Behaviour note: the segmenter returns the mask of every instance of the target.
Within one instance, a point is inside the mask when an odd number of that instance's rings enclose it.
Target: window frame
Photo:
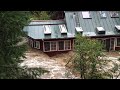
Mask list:
[[[44,52],[50,52],[50,50],[48,51],[45,50],[45,42],[49,42],[50,44],[50,41],[44,41],[43,44],[44,45],[43,48]]]
[[[50,51],[57,51],[57,42],[55,41],[51,41],[50,43]],[[51,49],[52,48],[51,45],[52,47],[51,42],[55,42],[56,44],[56,49],[54,50]]]
[[[67,50],[71,50],[71,40],[65,40],[64,42],[65,46],[64,49]],[[70,45],[69,44],[70,49],[66,49],[66,42],[69,41],[69,43]],[[67,45],[67,47],[68,47],[68,46]]]
[[[58,51],[64,51],[71,50],[71,40],[59,40],[58,43]],[[62,41],[64,42],[64,50],[59,50],[59,42]],[[70,41],[70,49],[65,49],[65,41]]]
[[[57,41],[44,41],[43,44],[44,42],[43,46],[44,45],[43,47],[44,49],[43,48],[44,52],[46,52],[57,51]],[[49,42],[50,44],[50,50],[49,51],[45,51],[45,47],[45,42]],[[51,42],[56,42],[56,50],[51,50]]]

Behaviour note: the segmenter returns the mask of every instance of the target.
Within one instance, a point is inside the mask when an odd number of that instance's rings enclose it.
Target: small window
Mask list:
[[[65,50],[70,50],[71,48],[71,42],[72,41],[68,40],[66,41],[65,42]]]
[[[44,47],[45,51],[50,51],[50,42],[44,42]]]
[[[119,17],[118,11],[111,11],[110,13],[111,17],[116,18],[114,17]]]
[[[67,30],[65,25],[59,25],[60,31],[62,33],[67,33]]]
[[[51,29],[50,25],[46,25],[44,26],[45,30],[44,28],[44,34],[51,34]]]
[[[34,48],[40,49],[40,42],[38,41],[34,41]]]
[[[84,18],[91,18],[90,13],[89,11],[86,11],[82,12],[83,19]]]
[[[105,11],[100,11],[101,18],[106,18],[107,17]]]
[[[57,49],[57,43],[55,42],[51,42],[51,51],[56,51]]]
[[[40,42],[38,41],[36,41],[36,48],[39,49],[40,49]]]
[[[64,41],[59,41],[59,50],[64,50]]]
[[[120,46],[120,38],[117,38],[117,46]]]
[[[30,46],[33,47],[33,40],[30,39]]]

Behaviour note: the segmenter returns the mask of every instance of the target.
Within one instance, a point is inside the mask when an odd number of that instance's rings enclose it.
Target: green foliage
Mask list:
[[[31,20],[47,20],[51,19],[49,13],[48,15],[47,11],[31,11]]]
[[[42,76],[40,75],[46,72],[49,72],[40,68],[30,68],[24,67],[20,68],[22,67],[10,66],[5,66],[1,65],[0,68],[3,68],[1,69],[0,70],[0,79],[38,79],[36,78]],[[4,72],[5,70],[5,74]]]
[[[51,19],[55,20],[64,19],[65,15],[64,16],[64,11],[48,11],[48,15],[49,14]]]
[[[0,11],[0,78],[3,79],[15,79],[24,78],[22,77],[30,78],[35,76],[35,74],[30,75],[26,70],[31,70],[33,69],[28,69],[19,67],[18,63],[20,63],[22,56],[23,58],[25,57],[24,53],[27,49],[25,44],[18,45],[18,43],[22,41],[22,39],[25,35],[25,33],[23,31],[23,27],[29,23],[30,19],[30,12],[26,11]],[[15,66],[13,67],[10,66]]]
[[[81,78],[84,79],[92,79],[103,78],[101,74],[101,73],[98,72],[97,67],[101,65],[102,62],[100,60],[100,56],[104,55],[102,53],[102,47],[101,43],[95,40],[92,40],[86,37],[83,37],[79,34],[77,34],[75,42],[75,48],[76,56],[73,62],[75,70],[79,71],[81,75]]]

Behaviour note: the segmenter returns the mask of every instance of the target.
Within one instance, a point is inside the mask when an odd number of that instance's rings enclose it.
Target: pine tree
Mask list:
[[[24,59],[24,53],[26,50],[27,49],[25,44],[21,45],[18,45],[18,43],[22,41],[22,37],[26,36],[25,35],[25,33],[23,31],[23,27],[28,24],[29,20],[29,12],[23,11],[0,11],[0,78],[3,79],[7,79],[24,78],[33,78],[33,76],[31,76],[26,70],[28,69],[24,68],[20,68],[19,65],[21,58],[22,56]]]

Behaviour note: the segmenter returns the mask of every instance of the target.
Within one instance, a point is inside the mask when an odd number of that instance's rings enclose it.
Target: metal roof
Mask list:
[[[75,27],[77,27],[76,24],[75,20],[73,16],[74,16],[74,13],[77,13],[77,20],[78,18],[77,22],[79,22],[79,27],[82,27],[83,31],[83,36],[101,36],[100,34],[96,33],[96,28],[99,27],[103,27],[105,30],[105,34],[103,35],[120,35],[119,31],[118,33],[115,27],[115,25],[120,25],[120,19],[119,17],[120,17],[120,13],[119,12],[119,16],[118,18],[111,18],[110,13],[110,11],[103,11],[106,13],[106,17],[105,18],[101,18],[101,16],[99,11],[89,11],[90,13],[91,18],[84,19],[82,13],[82,11],[75,11],[77,12],[73,11],[68,11],[70,12],[65,12],[66,21],[67,27],[69,32],[75,34]]]
[[[67,31],[66,35],[65,33],[61,33],[60,30],[59,25],[65,25],[66,27],[65,22],[64,20],[33,20],[35,21],[31,21],[28,26],[26,26],[24,27],[24,31],[25,31],[29,34],[27,35],[34,39],[50,39],[63,38],[67,38],[74,37],[72,34]],[[44,25],[48,25],[48,23],[51,29],[51,34],[45,34],[44,31],[45,30]]]

